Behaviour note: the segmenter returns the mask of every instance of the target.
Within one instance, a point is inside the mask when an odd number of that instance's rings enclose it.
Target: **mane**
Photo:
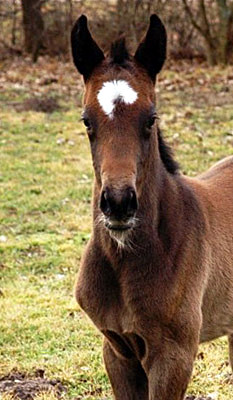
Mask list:
[[[128,61],[130,57],[128,51],[126,47],[125,38],[123,37],[121,37],[114,42],[112,43],[110,53],[110,59],[112,63],[120,65],[124,65],[126,61]]]
[[[169,173],[174,174],[178,172],[179,168],[179,164],[174,160],[173,153],[171,147],[167,144],[162,135],[162,133],[160,129],[158,127],[157,135],[158,133],[158,141],[160,156],[163,163],[166,169]]]

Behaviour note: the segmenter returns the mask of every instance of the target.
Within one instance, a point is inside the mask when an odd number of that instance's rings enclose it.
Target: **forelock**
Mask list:
[[[119,65],[124,66],[129,59],[130,58],[129,55],[125,42],[125,38],[124,37],[117,40],[111,45],[110,58],[111,63]]]

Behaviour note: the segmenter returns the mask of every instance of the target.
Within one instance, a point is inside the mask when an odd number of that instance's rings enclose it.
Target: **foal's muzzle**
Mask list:
[[[134,189],[130,187],[123,189],[110,189],[109,187],[105,187],[102,191],[101,195],[100,204],[100,208],[106,218],[105,224],[108,229],[121,231],[129,229],[133,227],[132,221],[138,207],[137,197]]]

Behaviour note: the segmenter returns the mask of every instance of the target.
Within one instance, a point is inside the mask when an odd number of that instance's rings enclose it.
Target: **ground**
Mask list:
[[[80,121],[82,86],[81,81],[71,64],[64,64],[55,59],[41,58],[37,65],[32,65],[29,59],[17,59],[1,64],[0,87],[0,196],[1,200],[0,215],[0,310],[0,400],[9,400],[18,387],[23,390],[21,386],[31,384],[30,395],[38,400],[70,399],[112,399],[110,385],[103,366],[101,351],[102,337],[76,304],[73,295],[74,282],[84,247],[90,235],[91,225],[91,203],[92,169],[88,142],[84,127]],[[233,74],[231,68],[209,68],[197,65],[172,64],[162,73],[157,85],[157,105],[160,116],[160,123],[165,136],[171,145],[184,173],[192,176],[205,170],[216,161],[233,153],[233,113],[232,100]],[[191,399],[198,397],[225,400],[233,399],[233,395],[226,339],[222,339],[200,346],[192,378],[188,390]]]

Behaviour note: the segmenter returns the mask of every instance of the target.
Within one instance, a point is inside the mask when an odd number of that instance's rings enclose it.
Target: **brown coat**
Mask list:
[[[107,59],[98,51],[88,35],[83,17],[75,25],[72,35],[73,52],[75,64],[84,76],[86,83],[84,121],[88,129],[95,172],[95,181],[93,197],[93,232],[83,257],[76,288],[76,299],[105,337],[104,346],[104,359],[116,400],[182,400],[190,378],[199,343],[224,335],[229,335],[232,355],[233,311],[233,156],[217,164],[206,173],[196,178],[188,178],[180,174],[168,148],[152,115],[152,106],[154,102],[153,82],[161,67],[161,58],[164,54],[160,47],[166,43],[164,29],[159,18],[153,15],[147,35],[132,60],[119,46],[115,46],[113,54]],[[137,94],[137,100],[129,105],[124,99],[124,91],[114,105],[114,115],[106,115],[98,96],[104,82],[118,82],[125,81]],[[84,38],[93,49],[96,64],[90,74],[90,63],[85,70],[85,54],[78,58],[79,43]],[[150,60],[152,67],[148,62],[148,47],[155,37],[159,39],[156,59]]]

